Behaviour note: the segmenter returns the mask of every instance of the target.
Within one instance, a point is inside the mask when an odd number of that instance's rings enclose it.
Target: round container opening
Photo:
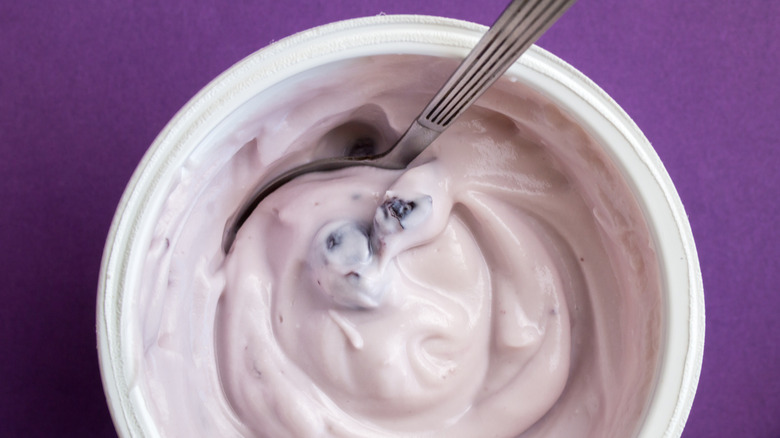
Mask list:
[[[336,23],[306,31],[262,49],[228,70],[193,98],[163,130],[135,172],[116,213],[106,245],[100,278],[97,313],[99,350],[104,385],[112,415],[121,436],[162,436],[199,430],[211,434],[254,434],[234,393],[241,392],[242,383],[227,383],[216,353],[222,348],[215,328],[220,300],[225,281],[214,258],[188,258],[177,242],[188,241],[187,251],[207,253],[212,246],[218,251],[221,228],[206,234],[174,224],[213,210],[229,212],[258,177],[246,163],[258,163],[268,173],[316,157],[344,153],[334,146],[356,129],[380,144],[387,143],[417,115],[404,108],[425,104],[427,90],[443,78],[480,36],[485,27],[450,19],[416,16],[381,16]],[[615,220],[640,216],[647,234],[613,237],[620,243],[611,258],[614,266],[653,265],[642,278],[659,297],[636,296],[624,303],[605,300],[604,309],[624,312],[614,318],[616,326],[598,325],[598,312],[574,319],[572,364],[610,363],[610,358],[590,359],[578,350],[578,327],[592,323],[594,332],[626,327],[625,333],[605,339],[639,339],[644,346],[636,355],[619,356],[625,367],[616,366],[615,381],[627,384],[630,374],[620,375],[621,369],[641,370],[639,401],[630,399],[631,390],[618,391],[614,399],[589,398],[586,384],[580,397],[578,382],[589,380],[572,367],[563,382],[561,403],[539,415],[545,419],[531,421],[532,437],[563,430],[547,424],[568,406],[578,403],[594,412],[607,406],[632,406],[632,430],[639,437],[680,436],[691,405],[701,366],[704,330],[703,293],[696,252],[687,218],[670,178],[647,140],[618,105],[586,77],[549,53],[534,46],[485,97],[484,110],[509,114],[511,127],[539,144],[558,142],[571,145],[546,155],[564,170],[598,174],[597,190],[583,189],[583,197],[594,205],[594,221],[607,231],[624,230]],[[303,126],[317,120],[310,137],[326,139],[313,145],[289,136],[284,148],[257,138],[273,139],[278,126]],[[196,284],[193,295],[172,297],[153,286],[163,281]],[[622,204],[620,191],[608,182],[616,178],[631,197],[630,215],[613,214]],[[374,100],[358,103],[361,93],[394,102],[392,95],[403,95],[396,111]],[[361,73],[383,76],[378,85],[360,82]],[[598,421],[611,425],[624,411],[614,410]],[[605,348],[601,354],[615,357],[622,348]],[[180,427],[176,418],[203,418]],[[186,278],[168,275],[175,269],[192,274]],[[201,401],[227,396],[229,400],[212,404]],[[317,108],[328,110],[328,118],[311,113]],[[184,319],[181,308],[197,310]],[[237,187],[234,198],[220,195]],[[177,307],[180,317],[165,317]],[[579,299],[566,296],[570,308]],[[580,430],[598,430],[590,422]],[[633,249],[644,255],[631,258]],[[184,270],[176,264],[193,263]],[[607,428],[601,436],[617,433]],[[543,131],[542,126],[563,127]],[[568,183],[577,183],[569,172]],[[333,101],[326,109],[319,103]]]

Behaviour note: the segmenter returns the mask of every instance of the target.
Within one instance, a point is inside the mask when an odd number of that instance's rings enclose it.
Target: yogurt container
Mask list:
[[[187,410],[185,417],[224,415],[228,424],[242,422],[230,408],[216,414],[208,408],[166,404],[166,391],[176,388],[145,387],[138,382],[145,370],[141,357],[151,343],[161,343],[162,339],[146,339],[148,320],[143,303],[157,299],[140,293],[154,248],[169,245],[169,241],[159,242],[156,231],[176,197],[173,188],[193,164],[208,162],[216,171],[225,166],[245,140],[242,136],[253,128],[247,119],[293,88],[310,86],[335,66],[361,58],[381,56],[433,56],[443,58],[462,58],[486,30],[483,26],[444,18],[420,16],[379,16],[335,23],[306,31],[278,42],[251,55],[218,77],[198,94],[176,115],[155,141],[134,174],[120,202],[106,244],[100,276],[97,311],[98,350],[104,387],[115,425],[121,436],[164,436],[188,432],[167,430],[163,419],[176,417],[176,409]],[[648,379],[651,384],[635,427],[637,437],[680,436],[693,400],[701,367],[704,337],[704,308],[701,276],[691,231],[682,205],[670,179],[647,139],[611,98],[578,71],[535,45],[507,72],[508,81],[517,83],[552,103],[593,139],[602,149],[631,192],[644,219],[657,264],[660,304],[657,309],[658,333],[645,333],[640,330],[627,334],[644,343],[649,335],[659,350],[653,351]],[[214,346],[193,347],[195,361],[214,362]],[[214,156],[213,145],[237,143],[222,156]],[[212,373],[214,396],[222,396],[218,373]],[[242,434],[243,425],[232,429],[214,429],[224,435]],[[270,162],[278,158],[270,148],[263,159]],[[186,203],[177,207],[184,212],[190,208]],[[236,191],[249,191],[249,187],[236,187]],[[186,327],[195,333],[203,328]]]

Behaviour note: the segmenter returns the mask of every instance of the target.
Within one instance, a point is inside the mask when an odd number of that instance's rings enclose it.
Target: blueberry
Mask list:
[[[432,209],[432,197],[425,195],[410,200],[406,200],[396,196],[389,197],[377,210],[374,221],[375,230],[382,235],[399,231],[419,225],[429,216]]]
[[[343,236],[339,233],[334,232],[329,235],[326,240],[326,248],[330,251],[332,251],[341,244]]]
[[[407,201],[397,198],[393,198],[387,201],[386,202],[387,206],[386,208],[394,218],[402,222],[405,217],[407,216],[415,209],[416,205],[414,201]]]
[[[367,229],[353,222],[345,222],[336,224],[329,229],[324,241],[325,252],[324,257],[325,264],[334,264],[344,266],[359,264],[367,262],[371,256]]]
[[[378,307],[385,289],[383,281],[377,282],[376,263],[373,257],[368,228],[361,224],[348,221],[337,221],[326,225],[315,236],[313,251],[309,262],[315,285],[337,304],[351,308],[360,308],[365,309]]]

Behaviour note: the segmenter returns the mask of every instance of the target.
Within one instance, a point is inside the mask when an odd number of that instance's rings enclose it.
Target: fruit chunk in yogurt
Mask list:
[[[371,127],[372,142],[381,146],[404,128],[455,64],[451,60],[412,56],[378,56],[341,63],[293,80],[235,115],[192,155],[163,209],[147,259],[148,275],[141,282],[142,345],[137,366],[137,386],[149,402],[149,413],[165,434],[193,436],[474,437],[631,436],[639,426],[654,383],[660,336],[660,289],[657,264],[645,222],[628,186],[596,142],[575,120],[539,94],[507,79],[501,80],[405,171],[359,167],[299,177],[268,196],[245,223],[227,257],[219,251],[222,225],[259,177],[303,160],[346,152],[328,138],[350,136],[340,127]]]

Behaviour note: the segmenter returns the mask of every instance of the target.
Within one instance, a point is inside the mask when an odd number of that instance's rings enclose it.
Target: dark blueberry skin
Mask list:
[[[369,244],[368,231],[366,228],[354,223],[349,223],[340,226],[329,233],[325,239],[324,246],[326,250],[325,259],[328,264],[333,263],[343,266],[365,263],[370,259],[371,256]]]
[[[316,284],[337,304],[351,309],[368,309],[378,307],[385,287],[375,285],[374,263],[368,227],[358,223],[345,221],[328,224],[320,232],[314,243],[314,257],[310,263]]]
[[[336,304],[355,309],[370,309],[379,306],[388,284],[383,280],[384,272],[380,260],[384,257],[394,257],[398,248],[392,241],[397,242],[401,233],[414,232],[430,217],[432,208],[432,197],[423,195],[410,200],[403,199],[396,196],[390,197],[377,208],[372,225],[346,221],[337,221],[326,225],[318,232],[314,242],[314,256],[311,260],[312,273],[317,284]]]
[[[386,210],[396,219],[400,222],[403,228],[403,219],[406,217],[415,209],[416,205],[414,201],[407,201],[397,198],[393,198],[385,202]]]
[[[380,234],[385,234],[399,231],[419,225],[428,215],[431,209],[432,199],[430,196],[422,196],[411,200],[407,200],[397,197],[392,197],[386,200],[378,209],[377,215],[375,217],[374,230]]]
[[[332,253],[336,248],[340,246],[342,241],[343,235],[342,233],[334,232],[329,235],[326,240],[326,248]]]

